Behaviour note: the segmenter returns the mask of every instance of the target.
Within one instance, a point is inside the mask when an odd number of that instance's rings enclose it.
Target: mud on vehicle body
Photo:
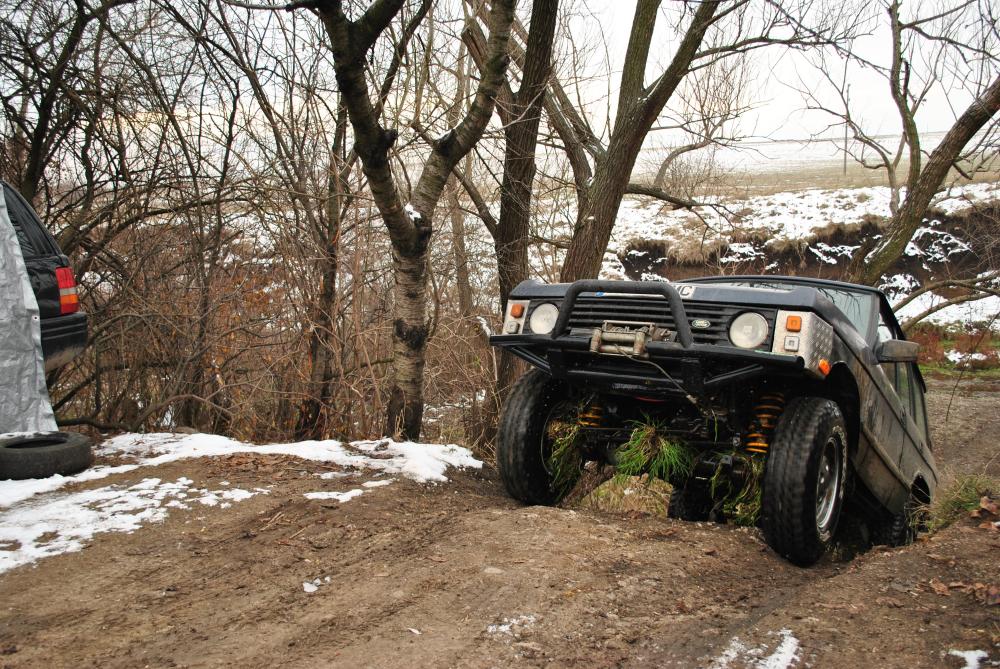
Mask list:
[[[677,466],[659,468],[674,487],[669,515],[687,520],[724,519],[737,513],[734,497],[755,502],[748,520],[760,525],[771,547],[789,559],[803,565],[815,562],[829,545],[844,510],[864,519],[873,540],[896,544],[909,541],[912,510],[931,496],[938,481],[927,430],[923,382],[916,364],[917,344],[907,342],[884,295],[876,289],[838,282],[790,277],[747,276],[694,279],[683,283],[594,281],[550,285],[529,281],[518,285],[508,300],[502,333],[490,340],[536,367],[518,382],[505,404],[498,439],[498,465],[509,494],[527,503],[557,503],[585,461],[635,465],[630,448],[639,425],[656,434],[658,448],[678,449]]]

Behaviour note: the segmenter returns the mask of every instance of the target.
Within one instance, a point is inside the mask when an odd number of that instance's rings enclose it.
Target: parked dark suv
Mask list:
[[[88,335],[88,316],[79,309],[77,284],[67,256],[63,254],[54,238],[43,225],[33,209],[13,187],[3,181],[3,193],[10,219],[19,241],[32,288],[38,304],[41,323],[41,335],[46,372],[51,371],[69,362],[85,348]]]
[[[5,182],[0,181],[7,212],[19,243],[28,277],[38,304],[45,372],[51,371],[69,362],[85,348],[88,336],[88,318],[79,308],[77,285],[67,257],[62,252],[52,235],[47,231],[30,205],[15,189]],[[85,469],[92,461],[90,440],[84,435],[76,432],[41,432],[32,434],[16,433],[0,435],[0,480],[45,478],[56,474],[69,475]]]
[[[760,525],[769,544],[781,555],[803,566],[817,561],[831,542],[843,510],[865,521],[875,543],[898,545],[912,541],[921,506],[930,500],[938,479],[927,428],[923,382],[916,364],[918,344],[906,341],[885,295],[871,287],[800,277],[735,276],[694,279],[679,283],[608,281],[581,281],[571,284],[522,283],[509,295],[503,332],[490,340],[535,366],[511,391],[501,418],[497,448],[498,467],[508,492],[515,498],[533,504],[555,503],[571,489],[587,461],[611,463],[623,474],[656,476],[673,484],[668,514],[684,520],[725,520]]]

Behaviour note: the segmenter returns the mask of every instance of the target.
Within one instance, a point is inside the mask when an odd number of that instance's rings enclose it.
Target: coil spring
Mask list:
[[[594,428],[600,427],[603,416],[603,407],[597,403],[591,403],[585,410],[580,413],[577,421],[579,426],[583,427]]]
[[[778,418],[784,408],[785,400],[783,393],[777,392],[760,395],[753,409],[754,419],[746,436],[745,449],[751,453],[767,454],[769,447],[769,440],[777,423]]]

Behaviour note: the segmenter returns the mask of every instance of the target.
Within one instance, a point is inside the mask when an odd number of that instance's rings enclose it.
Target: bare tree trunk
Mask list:
[[[551,70],[552,49],[558,10],[558,0],[534,0],[533,5],[519,91],[513,98],[509,114],[512,121],[505,126],[506,142],[504,172],[500,201],[500,217],[494,238],[498,269],[498,277],[501,305],[505,303],[512,289],[528,277],[528,246],[530,230],[531,194],[536,171],[535,158],[542,105]],[[505,397],[521,369],[515,358],[506,351],[501,351],[497,373],[497,391],[501,399]]]
[[[459,186],[455,177],[450,177],[446,187],[451,227],[453,251],[456,269],[456,284],[461,318],[466,321],[472,316],[473,306],[473,297],[469,269],[469,258],[465,240],[465,218],[459,202],[458,192]]]
[[[353,21],[347,19],[341,2],[333,1],[319,5],[318,10],[330,39],[337,82],[354,131],[355,147],[374,199],[388,231],[393,250],[395,312],[393,322],[393,380],[387,412],[386,435],[419,439],[423,410],[423,375],[428,329],[426,317],[428,255],[435,209],[453,168],[480,138],[492,114],[508,60],[507,47],[513,15],[514,0],[495,0],[491,6],[488,66],[484,72],[474,100],[466,116],[443,137],[435,141],[413,193],[412,201],[404,207],[389,162],[389,154],[398,133],[380,126],[379,115],[370,97],[366,75],[366,54],[401,9],[404,0],[380,0],[370,5],[362,16]],[[420,6],[425,13],[429,1]]]
[[[950,169],[955,163],[963,149],[972,139],[1000,110],[1000,76],[989,86],[963,113],[931,154],[919,175],[912,175],[904,200],[897,213],[893,216],[883,239],[871,253],[859,252],[853,259],[849,274],[854,281],[865,284],[876,285],[885,271],[900,257],[922,221],[934,195],[939,191]]]
[[[714,20],[718,2],[710,1],[700,4],[670,65],[650,87],[644,87],[643,79],[660,0],[640,0],[637,5],[625,61],[618,110],[612,135],[606,152],[597,156],[592,184],[579,204],[574,235],[561,272],[561,281],[573,281],[598,275],[622,199],[627,189],[634,164],[645,137],[668,100],[689,70],[708,29]]]

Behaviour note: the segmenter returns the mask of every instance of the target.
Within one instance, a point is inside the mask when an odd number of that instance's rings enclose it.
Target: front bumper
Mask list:
[[[693,344],[687,347],[674,342],[650,342],[646,344],[648,359],[642,360],[625,356],[591,353],[589,337],[567,335],[555,338],[547,335],[495,335],[490,337],[491,345],[503,348],[555,377],[612,386],[612,390],[631,392],[640,390],[669,395],[677,394],[682,387],[685,394],[700,395],[733,383],[745,382],[769,372],[788,373],[801,372],[804,368],[802,359],[793,356],[703,344]]]
[[[491,344],[505,349],[555,377],[603,386],[612,392],[701,396],[728,385],[745,382],[765,373],[800,373],[806,366],[800,356],[713,344],[697,343],[694,339],[681,297],[674,285],[658,282],[579,281],[568,286],[561,300],[559,315],[551,334],[496,334],[489,339]],[[665,298],[675,330],[668,341],[647,341],[642,344],[643,355],[625,355],[605,352],[595,353],[591,338],[568,327],[577,298],[584,293],[648,295]]]

